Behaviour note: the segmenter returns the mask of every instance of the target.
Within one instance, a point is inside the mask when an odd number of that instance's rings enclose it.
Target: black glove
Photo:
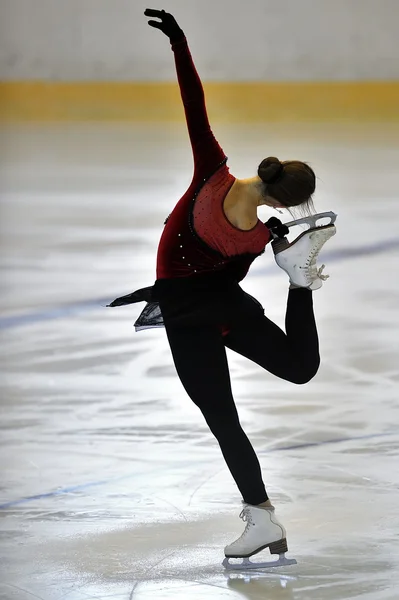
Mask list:
[[[266,222],[265,223],[266,227],[276,236],[280,238],[282,238],[289,233],[289,228],[281,222],[278,218],[274,217],[272,217]]]
[[[165,12],[164,10],[146,9],[144,13],[146,16],[159,18],[162,22],[156,21],[151,20],[147,23],[152,27],[159,29],[169,38],[172,43],[180,40],[184,37],[184,33],[178,25],[174,17],[170,14]]]

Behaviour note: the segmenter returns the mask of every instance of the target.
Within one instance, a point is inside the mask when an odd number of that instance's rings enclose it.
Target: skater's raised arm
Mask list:
[[[206,109],[204,92],[202,84],[192,59],[185,35],[172,15],[162,10],[146,9],[145,16],[158,17],[161,21],[149,21],[149,25],[158,29],[168,36],[174,53],[177,75],[187,123],[194,159],[194,177],[200,178],[209,176],[226,157],[214,136],[211,130]]]

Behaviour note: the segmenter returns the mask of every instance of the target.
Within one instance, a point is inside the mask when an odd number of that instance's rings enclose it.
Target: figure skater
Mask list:
[[[279,378],[303,385],[315,376],[320,363],[318,338],[313,310],[312,290],[318,289],[326,277],[317,269],[316,258],[322,246],[336,232],[333,224],[308,229],[289,245],[285,236],[289,229],[273,216],[266,224],[257,218],[257,207],[263,205],[279,208],[298,206],[311,209],[316,176],[308,165],[299,161],[281,161],[274,157],[264,158],[258,169],[258,176],[239,180],[229,173],[227,158],[210,129],[202,85],[192,60],[185,35],[172,15],[160,10],[147,9],[144,14],[160,20],[149,20],[149,25],[162,31],[170,39],[194,158],[194,175],[190,186],[168,217],[159,243],[155,284],[116,300],[109,306],[117,306],[145,300],[147,304],[135,324],[136,330],[164,326],[178,375],[189,397],[198,406],[217,441],[229,469],[241,493],[244,506],[240,516],[247,523],[243,535],[224,549],[227,560],[231,557],[249,557],[265,548],[283,558],[287,550],[286,531],[276,516],[263,482],[259,461],[249,440],[241,426],[232,393],[225,347],[248,358]],[[270,240],[274,249],[276,262],[288,273],[290,280],[284,332],[264,315],[263,307],[256,299],[243,291],[239,284],[245,277],[252,262],[263,253]]]

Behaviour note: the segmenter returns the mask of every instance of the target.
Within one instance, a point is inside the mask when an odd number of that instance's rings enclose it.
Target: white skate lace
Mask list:
[[[242,520],[247,523],[246,527],[243,533],[237,541],[236,539],[237,542],[245,537],[253,523],[251,513],[249,508],[244,508],[239,515]]]
[[[329,275],[327,274],[322,274],[322,270],[323,271],[325,267],[324,263],[317,271],[317,277],[324,281],[329,278]]]
[[[319,252],[321,248],[318,246],[313,246],[310,251],[309,255],[304,267],[303,267],[306,271],[306,275],[310,283],[314,281],[318,278],[324,281],[329,278],[329,275],[321,273],[325,267],[324,263],[320,268],[317,268],[316,261]]]

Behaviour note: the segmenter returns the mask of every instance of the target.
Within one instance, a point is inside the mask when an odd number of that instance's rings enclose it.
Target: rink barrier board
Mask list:
[[[374,81],[374,82],[214,82],[204,83],[208,112],[211,120],[221,122],[300,121],[345,120],[399,120],[399,81]],[[0,85],[0,122],[31,121],[182,121],[184,116],[179,90],[176,82],[93,82],[83,81],[65,82],[43,81],[2,81]]]

